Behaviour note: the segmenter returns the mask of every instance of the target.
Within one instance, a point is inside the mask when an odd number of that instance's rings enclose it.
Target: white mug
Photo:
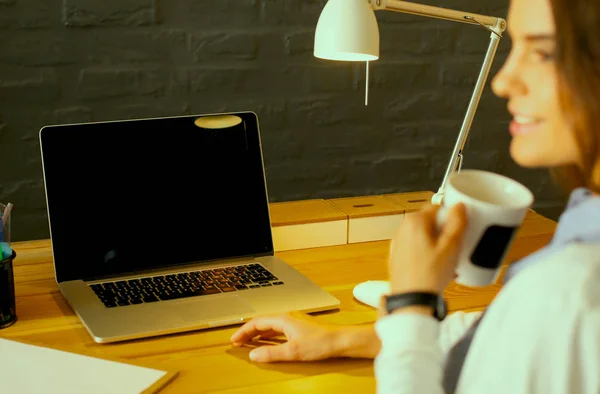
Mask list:
[[[507,253],[522,222],[533,203],[534,197],[530,190],[523,185],[507,177],[490,172],[478,170],[461,170],[450,177],[447,183],[442,205],[437,214],[438,229],[443,226],[449,208],[458,203],[464,203],[467,213],[468,223],[460,250],[456,282],[468,286],[485,286],[495,282],[500,271],[499,269]]]

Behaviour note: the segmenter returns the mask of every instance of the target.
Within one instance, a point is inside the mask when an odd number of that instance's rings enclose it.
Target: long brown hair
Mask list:
[[[577,187],[586,187],[600,194],[600,0],[550,0],[553,12],[556,29],[556,62],[558,74],[559,98],[563,111],[569,122],[572,131],[575,135],[581,159],[581,164],[553,169],[552,173],[555,179],[567,192]]]

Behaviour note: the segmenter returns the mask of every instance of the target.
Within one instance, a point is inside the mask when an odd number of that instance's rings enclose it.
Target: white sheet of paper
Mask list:
[[[168,372],[105,360],[47,348],[25,344],[0,338],[0,388],[2,393],[27,394],[49,393],[72,394],[107,394],[129,394],[143,392],[164,376]]]

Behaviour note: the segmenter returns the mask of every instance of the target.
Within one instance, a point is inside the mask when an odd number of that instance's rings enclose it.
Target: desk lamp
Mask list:
[[[379,30],[374,10],[387,10],[476,25],[484,28],[491,33],[489,45],[453,151],[442,183],[438,191],[432,198],[432,204],[441,204],[448,179],[452,173],[460,171],[462,164],[464,146],[502,34],[506,28],[506,21],[501,18],[474,14],[431,6],[423,5],[402,0],[329,0],[322,11],[316,28],[314,52],[314,57],[340,61],[366,61],[366,73],[365,106],[368,102],[369,62],[379,59]],[[382,295],[390,291],[389,281],[365,281],[354,287],[353,294],[359,301],[377,308]]]
[[[441,204],[448,178],[455,171],[461,171],[463,150],[478,105],[502,34],[506,27],[506,21],[502,18],[480,15],[399,0],[329,0],[322,11],[316,29],[314,51],[314,56],[318,58],[341,61],[366,61],[366,93],[365,106],[368,102],[369,62],[379,59],[379,30],[374,10],[387,10],[477,25],[491,32],[490,42],[452,154],[446,172],[439,190],[432,198],[432,204]]]

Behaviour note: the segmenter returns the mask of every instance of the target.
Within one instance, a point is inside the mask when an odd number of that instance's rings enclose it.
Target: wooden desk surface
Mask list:
[[[179,376],[165,389],[164,393],[199,393],[203,392],[236,393],[329,392],[375,392],[372,361],[343,359],[309,363],[286,363],[259,365],[251,363],[248,358],[249,348],[233,348],[229,343],[229,338],[237,327],[215,329],[128,342],[102,345],[94,343],[59,292],[55,282],[49,240],[12,244],[18,254],[15,265],[18,322],[14,325],[0,331],[0,337],[18,340],[64,350],[69,350],[99,357],[119,358],[157,368],[179,370]],[[386,279],[386,263],[389,241],[383,241],[277,253],[279,256],[342,301],[340,311],[318,315],[318,319],[341,324],[357,324],[375,321],[377,315],[376,311],[355,301],[352,296],[352,287],[365,280]],[[532,212],[527,217],[507,258],[510,263],[546,245],[554,232],[556,223]],[[452,283],[446,291],[450,311],[479,311],[489,304],[500,288],[498,284],[475,290]]]

